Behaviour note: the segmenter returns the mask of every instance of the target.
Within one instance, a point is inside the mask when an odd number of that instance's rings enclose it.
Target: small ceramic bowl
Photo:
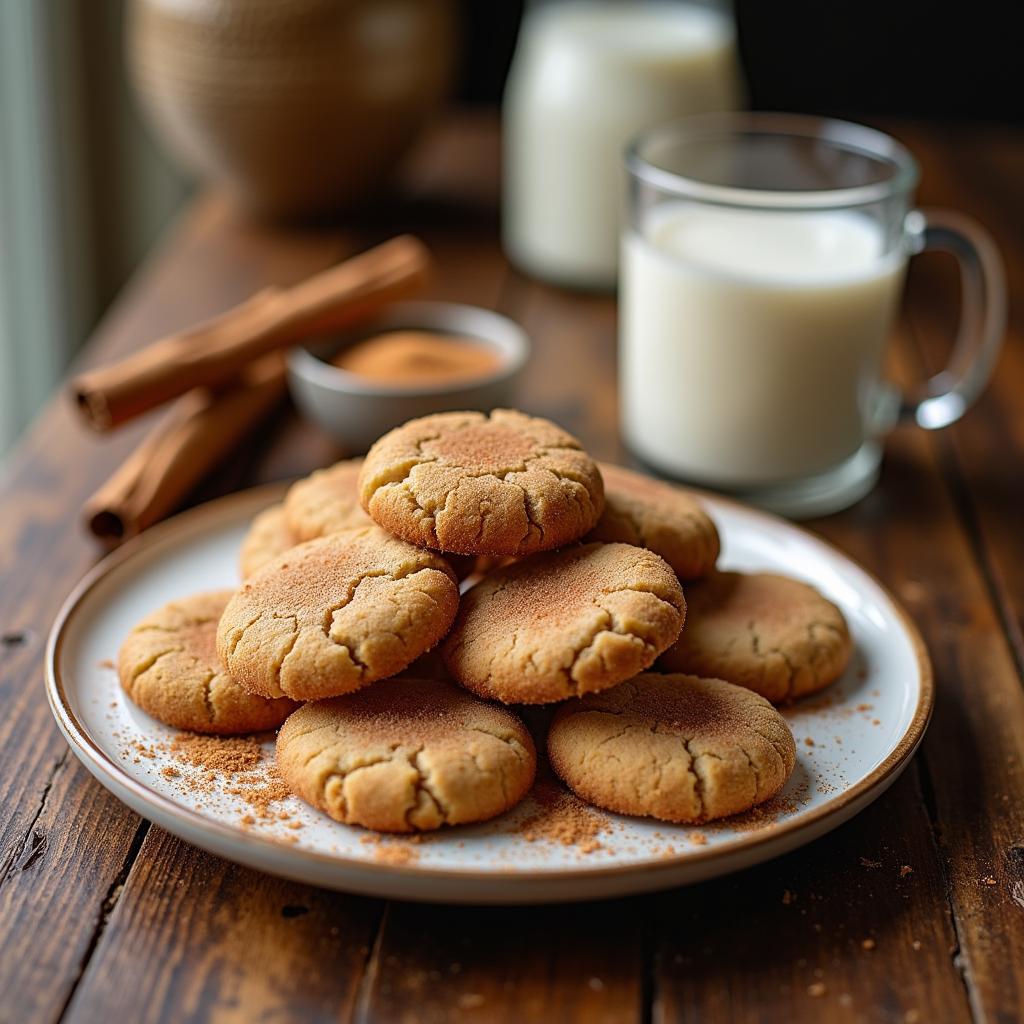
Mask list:
[[[487,410],[507,404],[528,357],[531,343],[520,325],[495,312],[472,306],[439,302],[407,302],[394,304],[374,320],[355,331],[292,349],[288,356],[288,378],[291,395],[302,414],[319,425],[349,453],[365,452],[382,434],[412,418],[450,410]],[[434,331],[471,338],[494,348],[501,358],[496,370],[478,379],[431,386],[397,386],[368,381],[327,362],[349,344],[381,332],[406,329]]]

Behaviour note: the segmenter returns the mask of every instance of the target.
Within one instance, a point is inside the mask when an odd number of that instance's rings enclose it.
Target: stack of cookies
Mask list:
[[[808,585],[779,576],[718,572],[719,534],[699,502],[687,491],[591,459],[576,440],[552,422],[502,409],[491,414],[447,413],[414,420],[380,438],[364,459],[341,462],[293,485],[283,502],[256,517],[241,550],[242,587],[174,602],[139,624],[122,646],[118,671],[127,694],[147,712],[175,727],[224,735],[278,727],[277,763],[295,794],[340,822],[403,833],[484,820],[516,805],[533,785],[537,758],[534,740],[514,708],[518,705],[557,705],[543,744],[555,773],[582,799],[608,810],[678,822],[701,822],[746,810],[777,793],[795,766],[795,744],[784,718],[771,706],[817,690],[841,675],[850,654],[850,636],[840,611]],[[473,583],[460,599],[459,580]]]

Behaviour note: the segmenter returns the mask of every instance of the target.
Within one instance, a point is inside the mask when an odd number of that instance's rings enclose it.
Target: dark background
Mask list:
[[[753,108],[839,114],[881,114],[1009,121],[1024,120],[1024,33],[1010,26],[1021,22],[1022,6],[1014,0],[976,0],[966,3],[905,0],[736,0],[735,7],[741,53]],[[461,0],[465,36],[459,98],[472,103],[497,103],[514,47],[524,0]]]

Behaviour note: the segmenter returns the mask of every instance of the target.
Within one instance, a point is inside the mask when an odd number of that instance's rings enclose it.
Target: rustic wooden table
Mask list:
[[[924,747],[900,781],[863,815],[807,848],[737,876],[651,897],[566,907],[483,909],[389,903],[323,891],[255,873],[200,852],[140,819],[93,781],[70,753],[50,717],[42,687],[46,632],[68,589],[101,554],[77,520],[79,504],[140,439],[145,423],[100,440],[79,426],[64,395],[55,396],[11,457],[5,479],[0,551],[0,1020],[11,1022],[237,1020],[487,1021],[508,1020],[1016,1021],[1024,1018],[1024,328],[1017,306],[1003,358],[987,395],[961,424],[935,436],[905,428],[892,437],[880,488],[855,508],[810,525],[879,575],[902,598],[924,634],[937,670],[938,704]],[[435,295],[495,307],[523,322],[537,346],[519,404],[569,426],[598,457],[621,458],[616,429],[614,302],[539,285],[510,270],[497,246],[497,134],[492,119],[470,117],[442,128],[412,169],[404,201],[342,228],[285,234],[242,223],[213,197],[195,202],[125,291],[83,354],[81,365],[97,364],[236,303],[264,284],[293,282],[398,230],[415,230],[436,250],[442,269]],[[970,211],[992,229],[1007,260],[1012,292],[1024,295],[1024,137],[1005,128],[883,124],[907,143],[923,162],[922,202]],[[958,301],[953,267],[930,256],[917,261],[894,355],[894,372],[908,380],[942,363]],[[196,501],[253,483],[304,473],[336,456],[327,440],[284,411],[195,497]]]

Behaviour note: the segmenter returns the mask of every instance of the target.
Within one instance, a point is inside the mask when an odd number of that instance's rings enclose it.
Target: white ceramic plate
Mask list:
[[[823,694],[786,711],[797,741],[798,764],[784,792],[761,810],[696,829],[591,811],[549,782],[512,812],[486,825],[441,830],[417,843],[401,838],[384,839],[335,823],[292,798],[271,806],[272,818],[260,818],[240,790],[258,789],[272,760],[272,742],[264,743],[264,764],[232,783],[185,765],[170,747],[175,733],[137,710],[121,693],[112,664],[123,637],[139,618],[171,599],[236,583],[238,548],[251,516],[284,493],[278,486],[238,494],[191,510],[153,529],[102,561],[71,594],[52,629],[47,656],[47,691],[55,717],[77,757],[103,785],[140,814],[195,845],[254,868],[327,887],[394,898],[475,903],[562,901],[616,896],[690,883],[746,867],[807,843],[852,817],[892,784],[919,744],[931,714],[933,695],[930,665],[920,638],[902,609],[878,582],[834,548],[783,520],[719,499],[706,499],[724,539],[722,566],[746,570],[775,570],[811,581],[845,611],[856,643],[856,653],[844,678]]]

